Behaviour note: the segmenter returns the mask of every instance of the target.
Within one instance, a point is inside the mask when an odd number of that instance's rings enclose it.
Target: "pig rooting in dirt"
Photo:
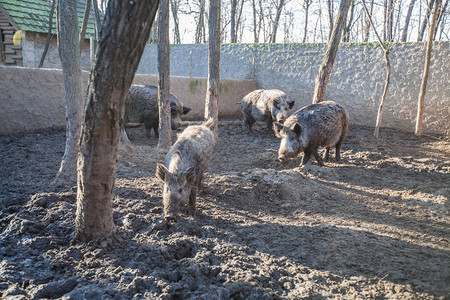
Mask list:
[[[158,89],[156,86],[148,85],[143,86],[141,85],[131,85],[126,101],[125,116],[125,123],[143,123],[149,137],[153,128],[156,137],[160,136],[158,131],[159,123],[158,94]],[[171,123],[171,129],[176,130],[182,126],[181,115],[187,114],[191,109],[191,108],[184,106],[182,102],[174,95],[170,93]]]
[[[342,106],[335,102],[331,101],[325,101],[320,103],[309,105],[302,108],[291,115],[283,124],[279,123],[273,124],[278,128],[281,141],[278,156],[279,160],[283,162],[290,158],[296,157],[301,152],[305,152],[301,164],[302,165],[306,164],[312,155],[315,157],[319,165],[323,166],[323,161],[318,152],[318,148],[322,147],[326,148],[325,160],[329,160],[329,150],[334,145],[336,149],[336,161],[340,160],[340,150],[345,137],[348,126],[349,118],[347,111]]]
[[[252,132],[252,125],[257,121],[262,121],[266,123],[268,129],[271,130],[274,121],[281,123],[288,118],[295,103],[295,101],[290,99],[283,91],[275,89],[263,90],[265,89],[259,89],[248,94],[239,102],[242,106],[243,120],[243,124],[247,132]]]
[[[196,195],[200,188],[204,173],[210,162],[215,144],[215,140],[214,135],[211,129],[214,124],[214,120],[210,119],[199,126],[190,126],[185,129],[171,148],[166,156],[164,165],[157,163],[156,173],[156,177],[164,182],[163,193],[163,198],[164,216],[167,221],[176,221],[179,213],[187,207],[188,214],[195,215],[196,206]]]

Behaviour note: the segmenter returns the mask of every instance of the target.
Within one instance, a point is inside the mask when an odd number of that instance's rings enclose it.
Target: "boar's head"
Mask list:
[[[157,178],[164,182],[163,193],[163,198],[164,216],[167,221],[176,221],[181,210],[187,206],[190,192],[195,180],[195,176],[192,168],[178,173],[171,173],[163,164],[157,164],[156,175]]]
[[[303,140],[301,136],[302,130],[301,125],[297,122],[293,123],[288,126],[286,126],[278,122],[273,123],[277,128],[278,135],[281,139],[280,146],[278,153],[278,159],[282,162],[286,161],[287,159],[296,157],[300,152],[304,150],[305,144],[304,146]]]

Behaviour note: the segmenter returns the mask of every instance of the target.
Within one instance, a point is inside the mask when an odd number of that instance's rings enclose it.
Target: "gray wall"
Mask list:
[[[284,90],[290,97],[296,100],[296,109],[311,103],[315,78],[326,48],[325,44],[276,44],[274,45],[222,45],[221,50],[220,78],[255,79],[258,88],[276,88]],[[355,124],[374,126],[379,102],[381,98],[386,74],[382,50],[375,44],[341,44],[327,88],[326,99],[340,102],[347,107],[351,117],[351,122]],[[391,63],[391,79],[383,115],[382,127],[391,127],[413,132],[417,110],[417,102],[423,69],[426,43],[392,44],[390,57]],[[450,42],[436,42],[433,46],[431,65],[425,100],[424,132],[442,134],[450,137]],[[180,76],[207,77],[207,45],[172,45],[170,49],[171,53],[171,75]],[[147,45],[137,73],[157,74],[157,50],[155,45]]]

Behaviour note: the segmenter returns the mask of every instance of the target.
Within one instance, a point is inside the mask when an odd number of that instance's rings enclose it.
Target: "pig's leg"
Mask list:
[[[327,147],[326,150],[325,157],[325,161],[329,161],[329,155],[330,157],[329,150],[330,152],[330,147]]]
[[[195,187],[193,187],[189,195],[188,210],[188,214],[195,216],[196,208],[196,202],[197,188]]]
[[[302,160],[301,164],[300,164],[301,166],[306,164],[310,159],[312,154],[310,151],[305,150]]]
[[[317,148],[313,153],[313,154],[317,161],[320,166],[324,166],[323,160],[322,159],[320,155],[317,150]]]

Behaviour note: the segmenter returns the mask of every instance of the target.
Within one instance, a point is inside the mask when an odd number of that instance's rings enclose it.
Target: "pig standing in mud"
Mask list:
[[[129,122],[138,123],[144,123],[145,128],[149,137],[150,135],[152,127],[157,138],[159,135],[158,129],[159,123],[158,96],[158,89],[156,86],[146,85],[145,86],[139,85],[131,85],[128,96],[127,96],[125,112],[125,123]],[[180,116],[188,113],[191,109],[191,108],[184,106],[180,100],[174,95],[170,93],[171,123],[171,129],[176,130],[181,127],[181,120]]]
[[[247,131],[252,132],[252,125],[257,121],[264,121],[266,124],[268,129],[271,130],[274,121],[283,122],[290,114],[291,110],[295,103],[295,101],[290,99],[283,91],[275,89],[263,90],[265,89],[259,89],[248,94],[239,102],[242,106],[242,111],[244,119],[243,122],[244,126]]]
[[[331,101],[325,101],[320,103],[309,105],[302,108],[291,115],[283,124],[275,123],[279,130],[278,134],[281,139],[278,155],[279,160],[283,162],[290,158],[296,157],[300,152],[304,152],[303,160],[300,165],[305,165],[313,154],[319,165],[323,166],[323,161],[318,152],[318,147],[326,147],[325,161],[329,159],[329,151],[332,146],[336,146],[336,160],[340,160],[340,150],[345,137],[348,126],[349,118],[347,111],[342,106],[335,102]]]
[[[197,193],[200,188],[203,175],[211,159],[215,143],[215,138],[212,129],[214,123],[214,119],[210,119],[199,126],[188,126],[182,133],[166,155],[165,164],[157,164],[156,173],[156,177],[164,182],[163,193],[164,218],[169,221],[175,221],[180,210],[187,205],[188,214],[195,215],[196,206],[196,197]]]

